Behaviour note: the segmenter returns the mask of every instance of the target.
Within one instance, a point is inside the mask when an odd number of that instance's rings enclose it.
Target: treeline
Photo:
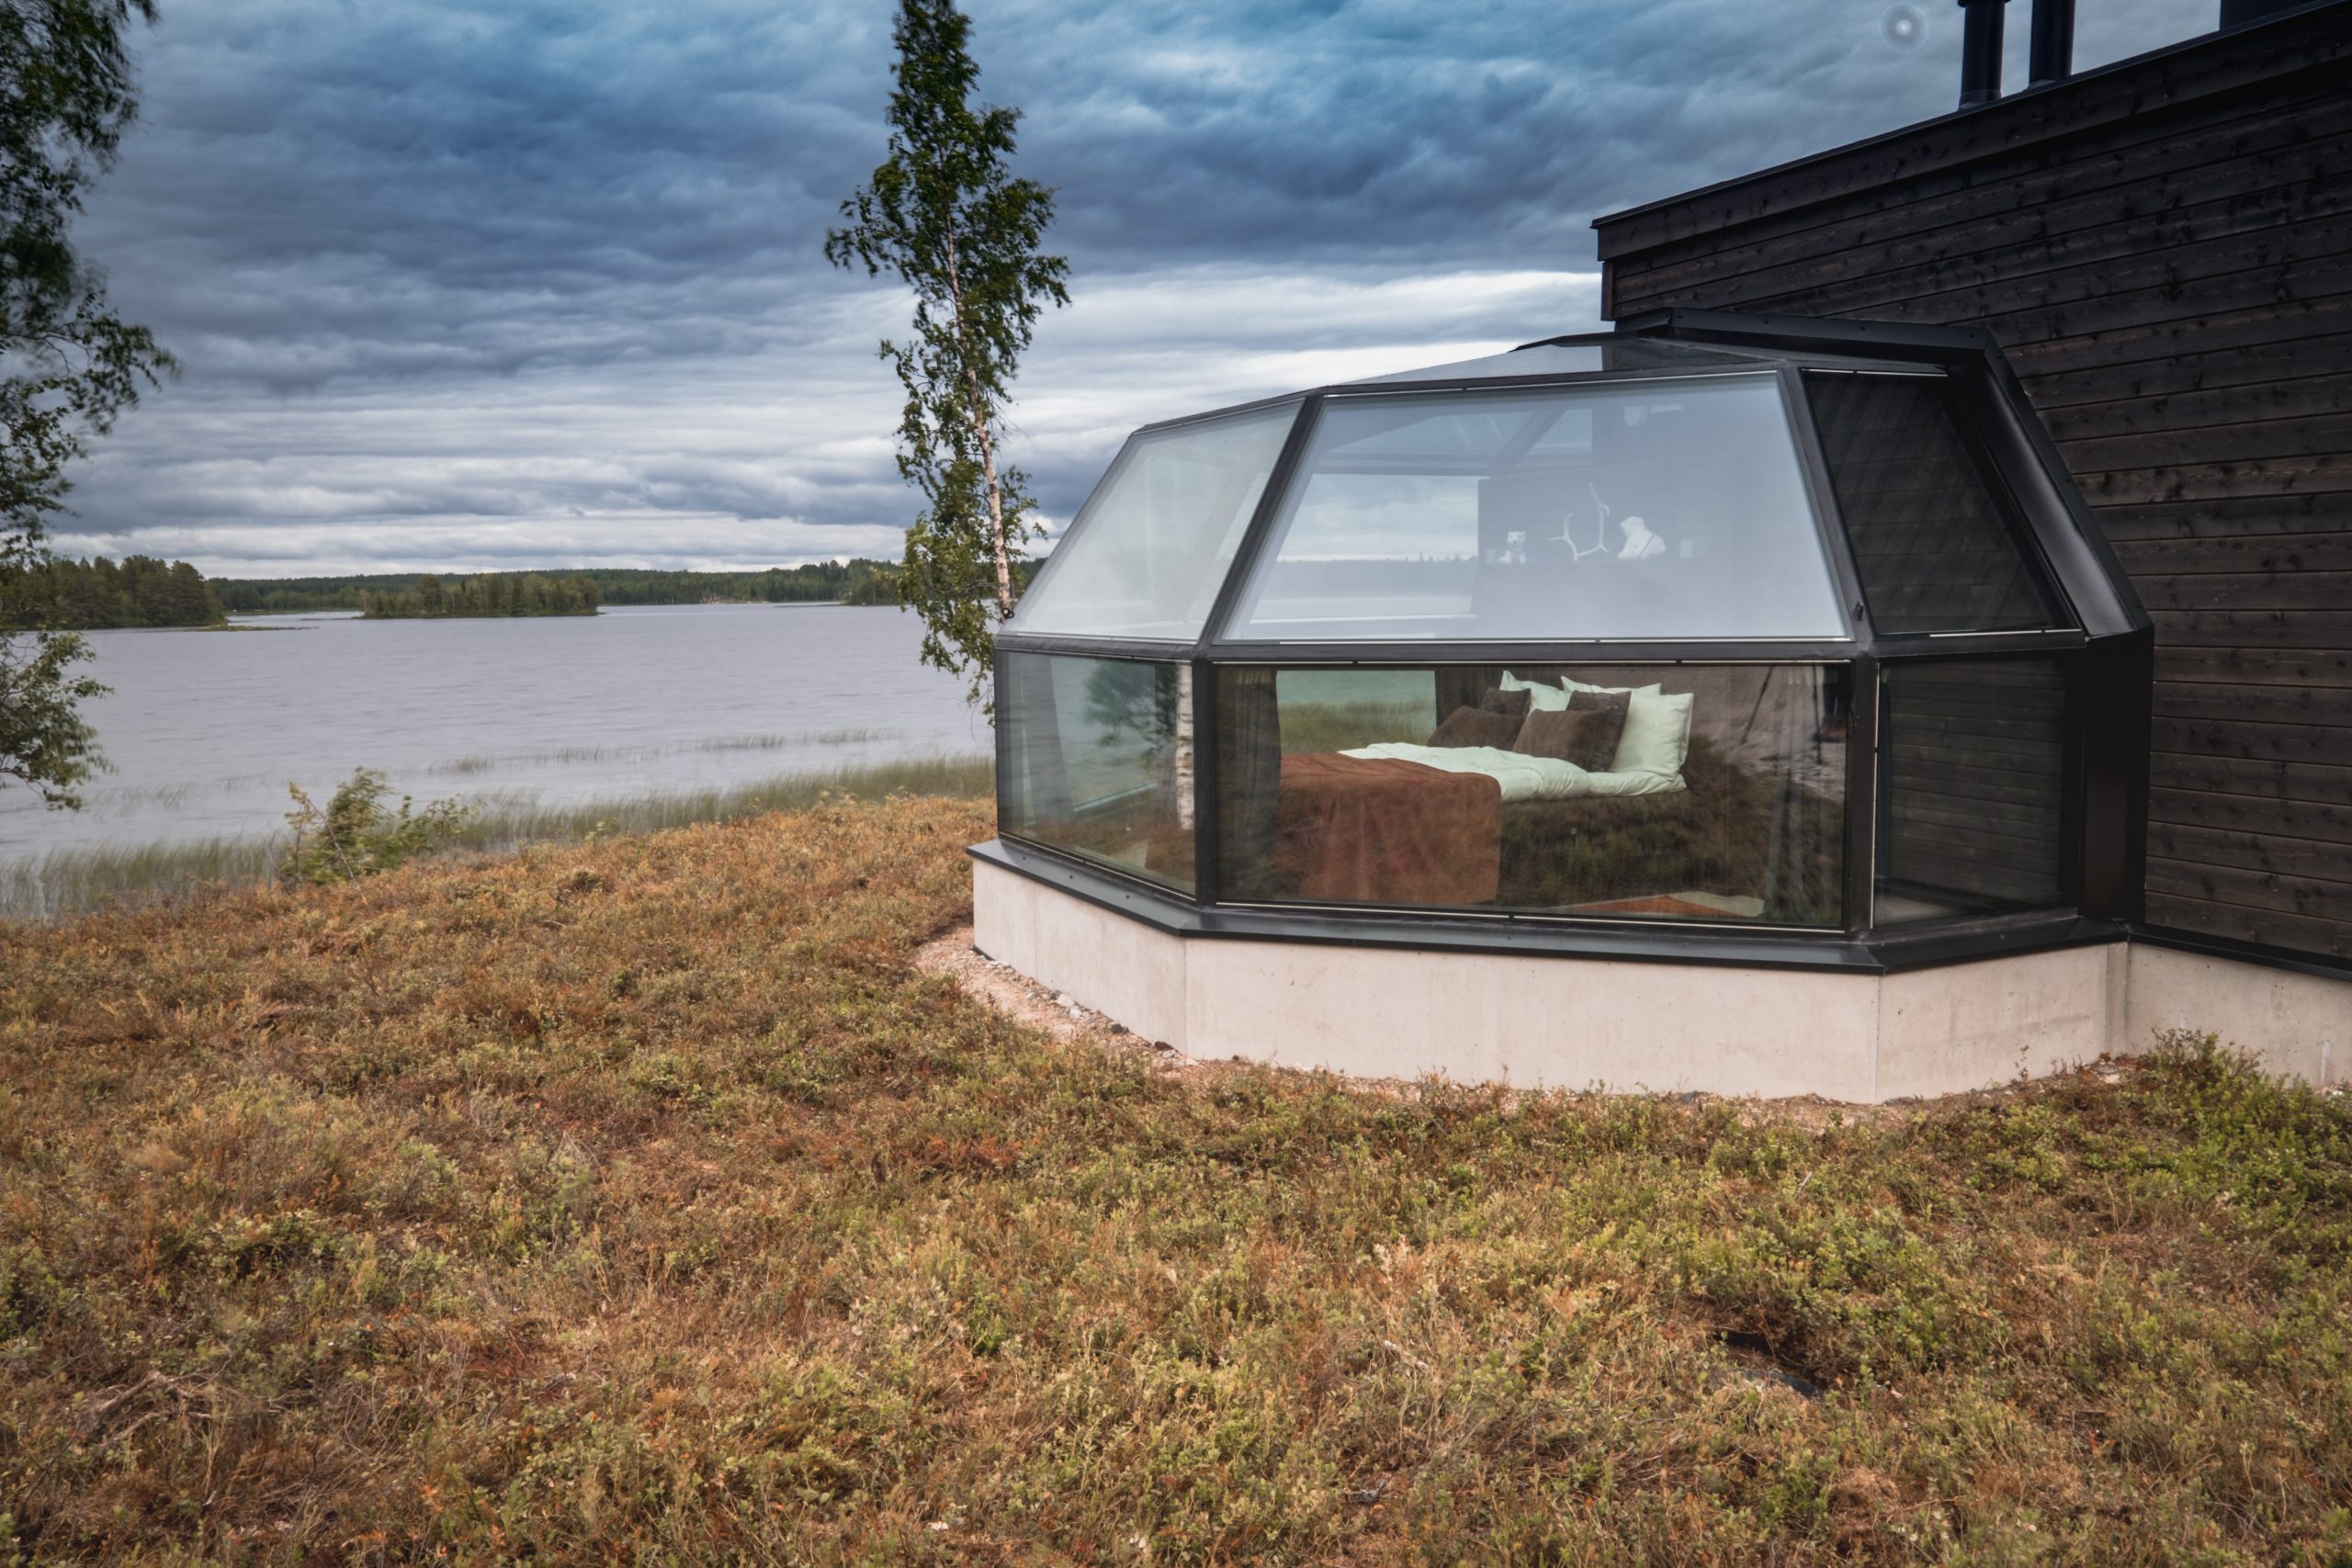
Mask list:
[[[856,558],[846,563],[830,561],[744,573],[619,570],[594,571],[609,604],[671,604],[713,603],[794,603],[896,604],[894,564]]]
[[[582,573],[553,578],[533,573],[480,574],[447,583],[434,574],[421,574],[413,588],[389,592],[362,592],[360,604],[365,619],[594,615],[599,609],[598,585]]]
[[[601,604],[609,605],[680,604],[712,603],[799,603],[896,604],[894,564],[861,559],[744,572],[703,572],[591,568],[560,573],[564,580],[585,580],[594,586]],[[218,580],[214,584],[223,605],[232,614],[367,610],[367,596],[403,595],[416,591],[425,574],[401,573],[270,580]],[[454,593],[493,574],[436,574],[445,592]]]
[[[223,622],[224,607],[213,586],[189,563],[131,555],[118,563],[103,557],[83,561],[57,558],[28,570],[0,573],[0,622],[10,627],[44,626],[76,631],[121,627],[200,626]]]

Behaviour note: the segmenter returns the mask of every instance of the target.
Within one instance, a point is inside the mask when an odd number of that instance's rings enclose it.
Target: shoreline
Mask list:
[[[801,809],[839,799],[925,796],[958,799],[983,798],[993,793],[994,760],[984,754],[944,753],[902,761],[786,773],[738,785],[594,798],[571,805],[487,805],[454,840],[445,855],[495,855],[537,843],[588,841]],[[165,902],[214,889],[261,885],[276,880],[291,840],[284,831],[51,849],[21,857],[0,856],[0,923],[62,921],[116,904]]]

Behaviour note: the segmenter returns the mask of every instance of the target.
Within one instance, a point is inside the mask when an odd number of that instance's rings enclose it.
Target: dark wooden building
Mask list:
[[[2352,0],[2284,12],[1782,166],[1597,220],[1607,315],[1621,322],[1668,307],[1975,326],[1996,336],[2053,435],[2157,626],[2143,936],[2207,951],[2352,975]]]

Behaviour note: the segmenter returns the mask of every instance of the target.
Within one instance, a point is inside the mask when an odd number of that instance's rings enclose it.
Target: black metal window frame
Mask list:
[[[2153,626],[1996,346],[1972,331],[1673,311],[1605,333],[1546,343],[1598,343],[1644,333],[1758,352],[1755,368],[1713,366],[1340,385],[1265,399],[1144,425],[1135,437],[1295,404],[1291,425],[1198,638],[1187,640],[1002,632],[996,646],[1009,651],[1190,664],[1193,706],[1194,886],[1190,896],[1013,835],[974,852],[1168,930],[1199,935],[1807,967],[1892,969],[2029,949],[2110,940],[2143,911],[2143,848],[2132,840],[2145,814],[2147,683]],[[1219,886],[1216,671],[1229,666],[1316,669],[1512,663],[1631,665],[1841,664],[1850,669],[1842,931],[1619,917],[1249,904],[1223,899]],[[1327,400],[1487,391],[1774,374],[1849,631],[1847,638],[1300,643],[1226,638],[1244,582],[1265,547]],[[1885,770],[1883,719],[1888,666],[2014,656],[2055,657],[2065,670],[2067,729],[2061,853],[2068,904],[1882,929],[1873,922]],[[1944,376],[1965,417],[1960,423],[2052,596],[2075,625],[2021,631],[1887,636],[1873,626],[1803,377],[1847,356],[1875,361],[1864,373]],[[2093,825],[2094,806],[2113,819]],[[1776,351],[1804,357],[1772,364]]]
[[[1873,691],[1872,754],[1869,760],[1871,819],[1864,836],[1871,856],[1860,869],[1868,878],[1869,930],[1929,933],[1937,929],[1996,926],[2003,922],[2036,919],[2050,908],[2082,908],[2086,906],[2086,779],[2091,759],[2085,716],[2109,698],[2092,660],[2079,652],[2026,648],[1985,651],[1965,643],[1936,652],[1878,661]],[[1889,671],[1898,679],[1903,670],[2043,660],[2058,664],[2063,682],[2063,737],[2057,865],[2061,879],[2056,901],[2053,905],[1988,912],[1961,913],[1904,921],[1900,927],[1882,927],[1877,920],[1877,891],[1890,863],[1889,822],[1894,792],[1890,785],[1891,759],[1882,753],[1883,743],[1893,739],[1888,732]]]

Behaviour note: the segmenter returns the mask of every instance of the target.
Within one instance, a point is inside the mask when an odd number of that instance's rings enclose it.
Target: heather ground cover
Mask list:
[[[1026,1029],[912,963],[920,943],[969,918],[966,844],[990,831],[983,803],[896,798],[411,867],[344,887],[237,890],[54,924],[0,926],[0,1512],[25,1557],[277,1562],[468,1561],[2330,1563],[2352,1561],[2352,1108],[2269,1082],[2205,1044],[1962,1102],[1870,1111],[1350,1083],[1236,1066],[1185,1068]]]

